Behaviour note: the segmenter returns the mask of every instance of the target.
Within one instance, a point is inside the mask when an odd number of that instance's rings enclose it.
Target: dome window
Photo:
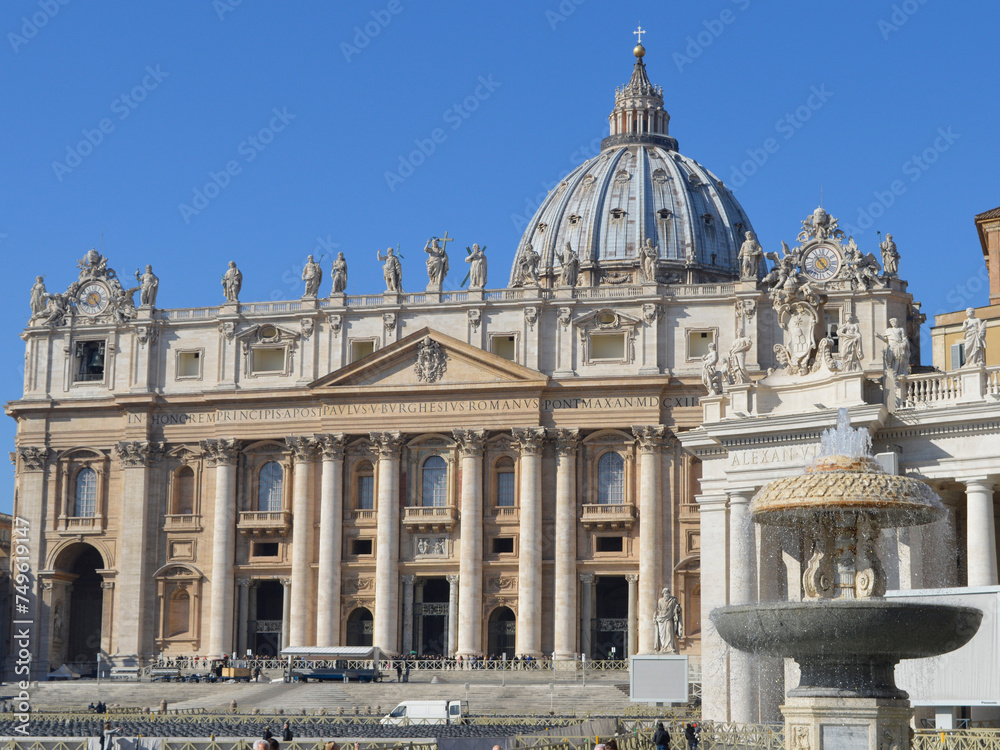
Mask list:
[[[665,184],[668,178],[666,172],[661,168],[659,168],[654,171],[652,175],[652,179],[655,184]]]
[[[660,209],[657,213],[659,219],[666,221],[670,220],[672,217],[672,212],[668,209]]]
[[[710,228],[713,227],[715,217],[709,213],[705,213],[701,217],[706,228]]]
[[[624,209],[620,208],[614,208],[610,210],[611,219],[619,220],[623,218],[627,213]]]
[[[582,217],[577,214],[573,214],[568,217],[568,221],[570,225],[574,226],[578,224]]]
[[[542,234],[546,231],[547,227],[547,226],[544,222],[540,222],[536,227],[536,231],[538,234]]]
[[[689,184],[693,187],[699,187],[703,184],[701,179],[696,173],[691,173],[689,176]]]
[[[630,176],[628,172],[624,170],[619,170],[616,174],[614,178],[616,182],[620,183],[629,182]]]

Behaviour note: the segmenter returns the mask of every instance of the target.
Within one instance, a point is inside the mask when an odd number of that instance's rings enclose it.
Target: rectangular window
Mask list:
[[[177,379],[187,378],[196,379],[201,378],[201,350],[197,351],[186,351],[178,352],[176,374]]]
[[[516,337],[513,335],[493,335],[490,340],[491,352],[496,355],[510,361],[516,361]]]
[[[950,351],[951,362],[950,369],[955,370],[960,368],[965,364],[964,343],[951,344]]]
[[[351,362],[356,362],[365,357],[374,353],[375,349],[375,340],[353,340],[351,343]]]
[[[498,507],[513,507],[515,504],[515,475],[513,471],[501,472],[497,474],[497,494],[496,503]]]
[[[688,345],[687,360],[700,359],[708,353],[709,349],[709,344],[715,344],[715,334],[714,330],[690,330],[688,333]]]
[[[285,369],[285,347],[279,347],[277,348],[256,348],[252,350],[251,358],[252,356],[251,370],[253,374],[283,373]]]
[[[497,537],[492,540],[492,550],[493,554],[512,554],[514,551],[514,541],[513,537]]]
[[[105,373],[105,341],[83,341],[77,343],[75,354],[77,362],[74,380],[78,382],[86,382],[103,381]]]
[[[598,536],[596,539],[596,552],[623,552],[623,537],[619,536]]]
[[[356,556],[372,555],[373,551],[373,539],[353,539],[351,545],[351,553]]]
[[[253,542],[253,557],[269,557],[274,558],[279,556],[279,544],[276,542]]]
[[[839,353],[839,340],[838,333],[840,316],[838,310],[824,310],[825,336],[833,340],[832,353]]]
[[[590,360],[598,360],[602,359],[617,360],[625,360],[625,333],[592,333],[590,336]]]
[[[374,509],[374,476],[359,476],[357,488],[358,492],[357,503],[358,510],[370,510]]]

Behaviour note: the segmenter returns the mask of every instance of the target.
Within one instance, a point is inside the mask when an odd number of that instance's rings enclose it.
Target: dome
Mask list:
[[[615,109],[610,116],[611,135],[603,140],[601,153],[573,170],[541,203],[520,241],[510,279],[512,287],[525,281],[522,268],[529,244],[540,257],[536,266],[540,285],[556,285],[566,242],[580,258],[580,284],[648,282],[640,269],[639,252],[648,239],[658,249],[657,278],[662,284],[674,281],[707,282],[737,279],[739,272],[738,253],[746,231],[752,231],[751,222],[733,195],[711,171],[677,151],[677,141],[668,135],[669,115],[663,108],[662,89],[649,83],[642,57],[637,55],[631,81],[616,91]]]

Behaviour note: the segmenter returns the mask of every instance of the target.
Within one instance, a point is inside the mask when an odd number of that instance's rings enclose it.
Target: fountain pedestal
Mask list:
[[[911,708],[908,700],[900,699],[813,697],[789,697],[781,709],[785,722],[785,747],[791,750],[902,750],[909,747],[909,739]]]

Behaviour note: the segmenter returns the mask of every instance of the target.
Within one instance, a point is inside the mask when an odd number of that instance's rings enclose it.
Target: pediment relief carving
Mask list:
[[[604,308],[592,312],[579,318],[571,323],[582,332],[596,329],[605,330],[617,330],[634,329],[641,323],[640,319],[610,308]]]

